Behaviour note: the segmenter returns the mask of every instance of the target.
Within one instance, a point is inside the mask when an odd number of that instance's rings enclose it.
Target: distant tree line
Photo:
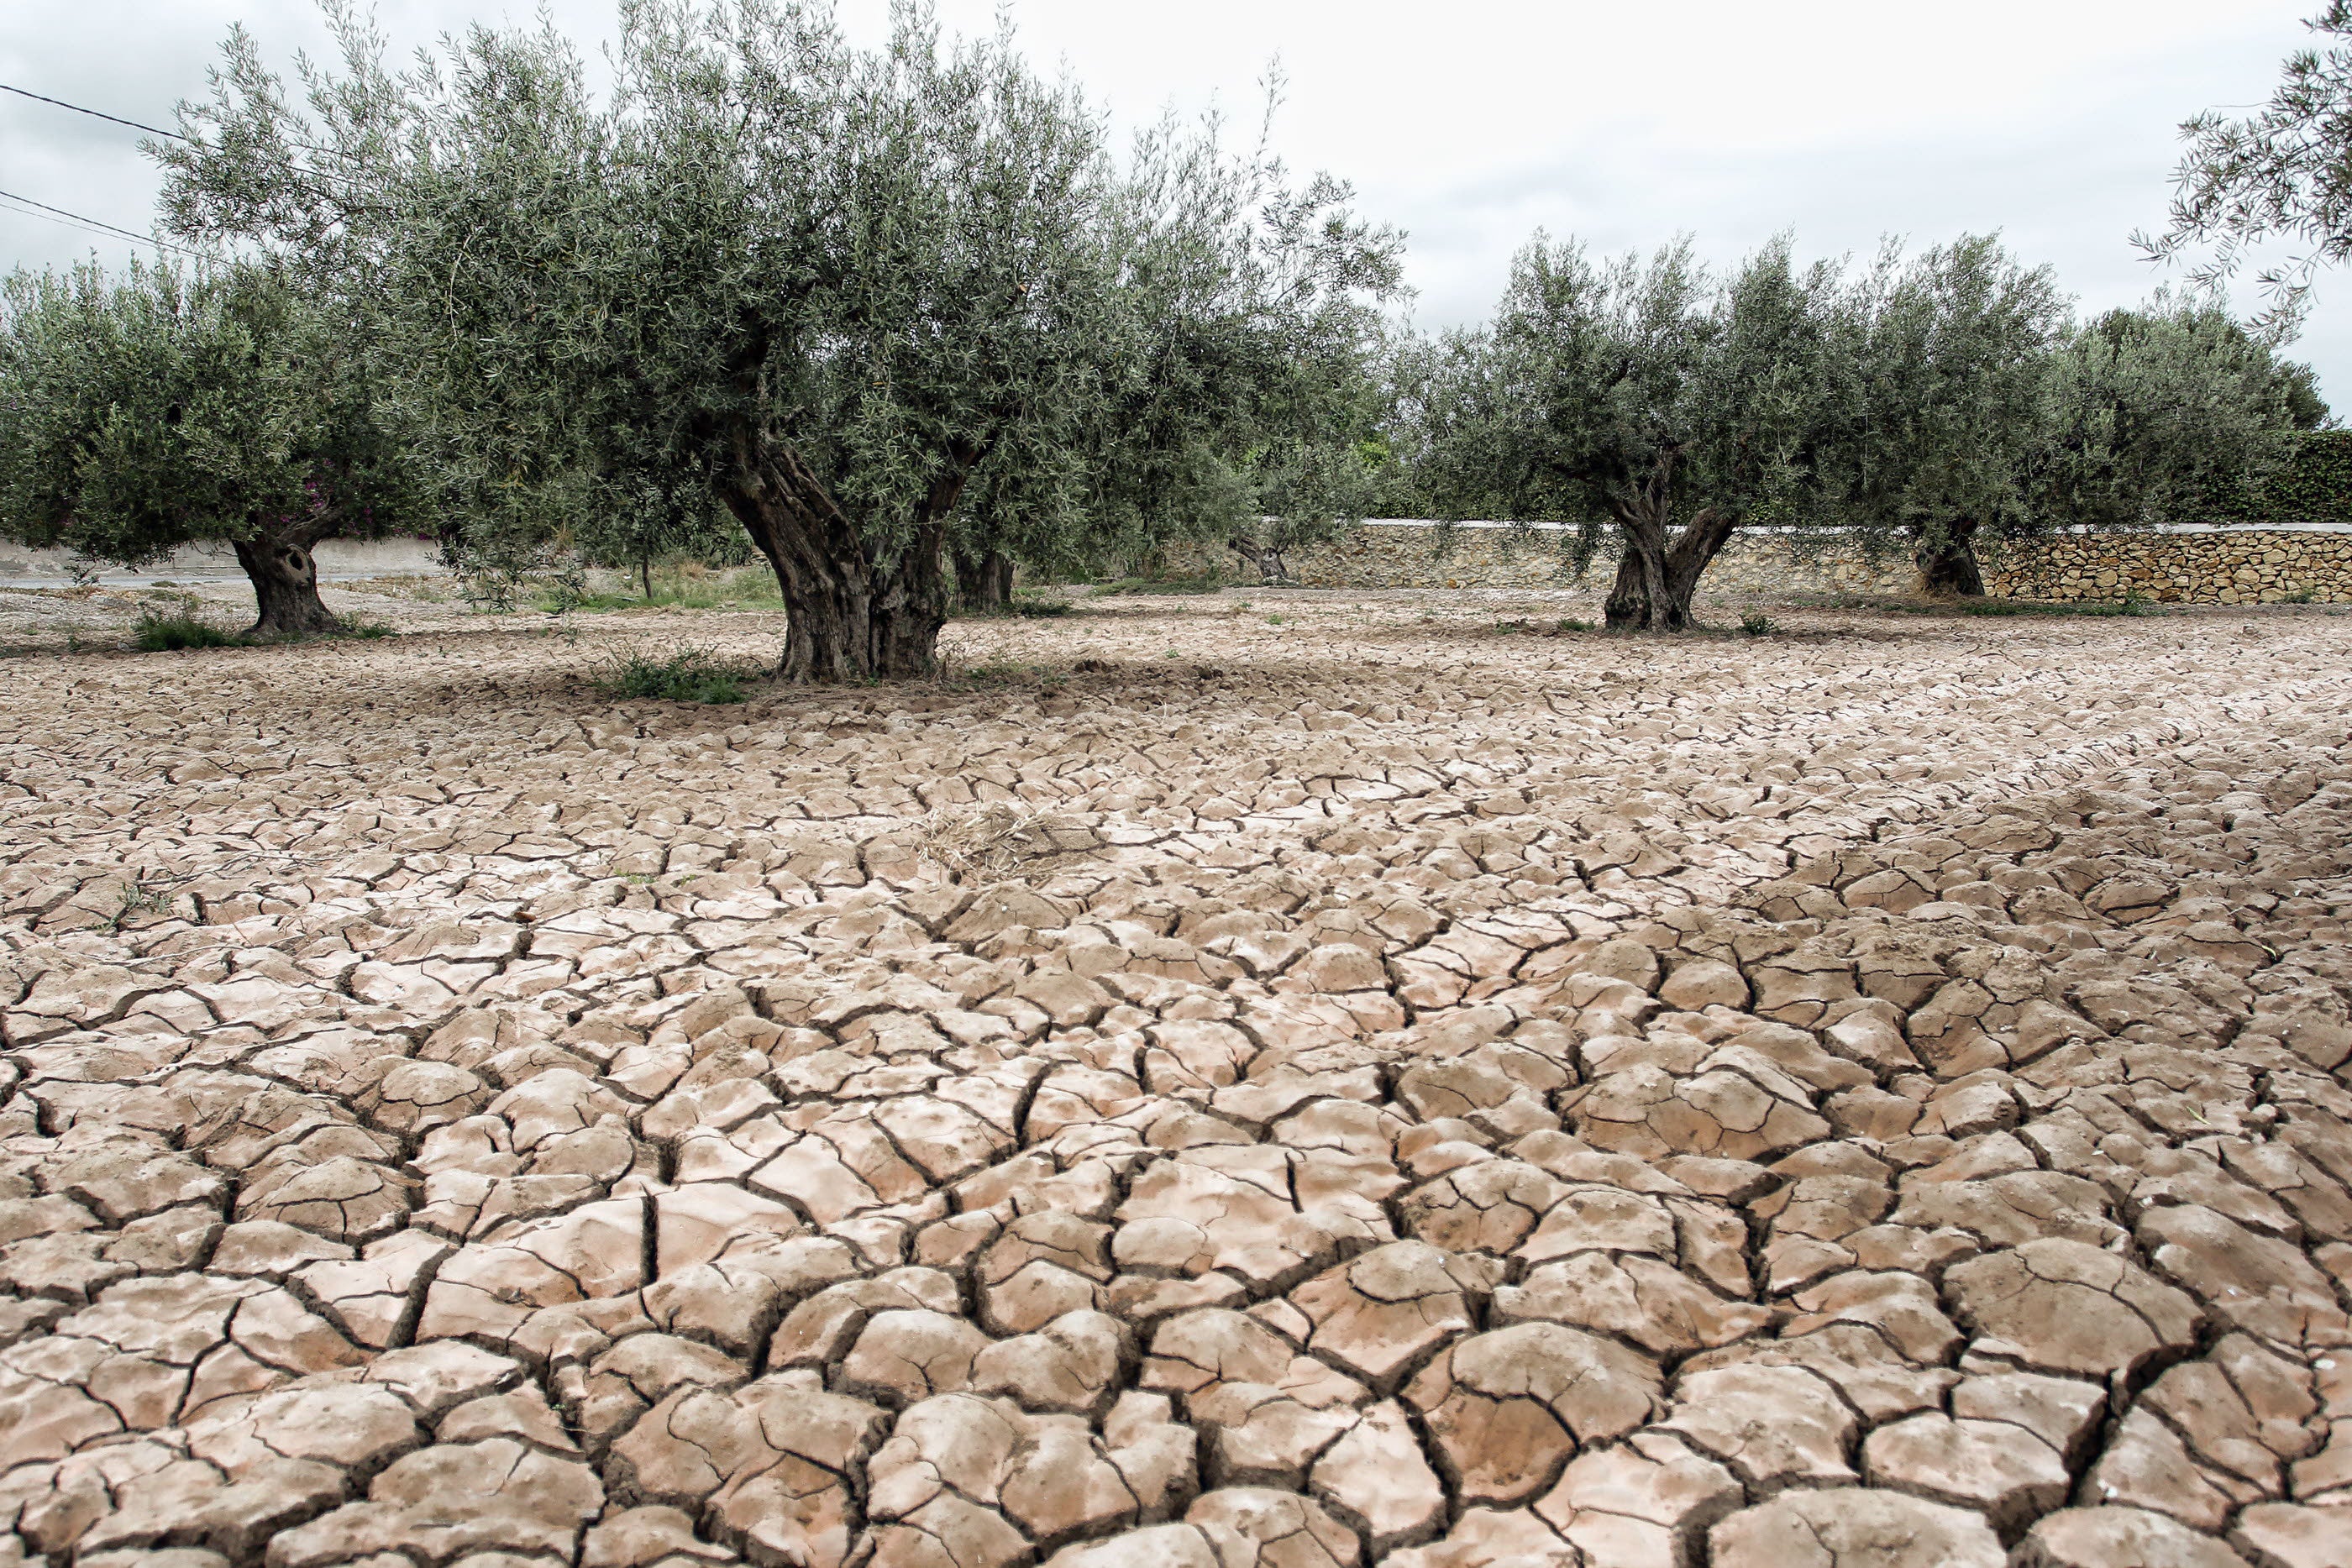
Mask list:
[[[1215,124],[1160,123],[1121,147],[1077,86],[1034,71],[1007,31],[961,41],[905,4],[880,47],[852,46],[823,4],[774,0],[625,0],[607,89],[553,26],[474,29],[405,68],[347,0],[327,0],[336,58],[285,81],[242,28],[230,33],[210,100],[181,107],[182,141],[150,145],[164,170],[163,226],[203,262],[12,277],[0,298],[0,534],[133,565],[205,539],[230,544],[254,582],[264,632],[331,628],[310,552],[322,540],[427,528],[455,559],[529,561],[555,546],[642,574],[673,553],[766,559],[789,611],[782,673],[806,681],[923,673],[950,606],[1001,603],[1015,570],[1088,571],[1182,538],[1221,539],[1275,576],[1285,550],[1370,513],[1563,523],[1573,559],[1611,571],[1611,625],[1681,630],[1706,565],[1742,529],[1840,530],[1914,556],[1935,590],[1981,592],[1979,546],[2059,528],[2120,528],[2320,502],[2352,465],[2301,437],[2330,422],[2309,376],[2200,291],[2079,320],[2051,278],[1984,235],[1853,263],[1800,263],[1785,237],[1726,270],[1703,264],[1689,240],[1618,258],[1537,235],[1486,324],[1428,336],[1405,324],[1400,234],[1359,216],[1344,183],[1293,176],[1260,140],[1236,153]]]
[[[1605,612],[1612,626],[1686,629],[1698,579],[1739,528],[1839,529],[1872,547],[1910,549],[1933,592],[1982,593],[1976,545],[2063,528],[2133,528],[2208,518],[2261,486],[2294,453],[2296,431],[2326,420],[2305,368],[2282,361],[2207,295],[2159,296],[2146,308],[2074,320],[2046,268],[2027,269],[1989,236],[1969,236],[1907,256],[1890,244],[1868,267],[1796,263],[1783,237],[1722,274],[1696,260],[1689,242],[1604,261],[1540,236],[1519,254],[1493,321],[1428,343],[1407,378],[1412,473],[1433,516],[1569,523],[1580,559],[1613,547],[1618,562]]]

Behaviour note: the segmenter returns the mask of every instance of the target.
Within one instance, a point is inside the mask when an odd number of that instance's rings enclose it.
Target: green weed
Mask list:
[[[763,566],[715,570],[688,561],[677,567],[659,570],[653,575],[650,595],[632,582],[614,588],[585,590],[573,595],[558,590],[541,593],[533,606],[545,613],[659,609],[703,610],[709,609],[774,610],[783,605],[772,570]]]
[[[2133,594],[2118,601],[2078,601],[2065,602],[1990,599],[1963,601],[1957,607],[1960,613],[1972,616],[2011,617],[2017,616],[2099,617],[2137,616],[2151,613],[2147,600]]]
[[[200,615],[193,597],[173,601],[168,606],[150,605],[142,609],[133,628],[134,645],[142,652],[175,652],[194,649],[245,646],[249,639]]]
[[[609,695],[627,699],[674,701],[719,705],[746,701],[742,673],[720,663],[706,648],[677,648],[664,656],[635,649],[614,655],[598,685]]]
[[[1750,612],[1743,615],[1740,624],[1741,632],[1751,637],[1761,637],[1778,633],[1781,628],[1769,617],[1760,612]]]

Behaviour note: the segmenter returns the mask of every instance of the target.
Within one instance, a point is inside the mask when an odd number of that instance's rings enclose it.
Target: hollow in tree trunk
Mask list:
[[[1914,558],[1922,576],[1923,591],[1934,597],[1982,597],[1986,587],[1971,545],[1977,525],[1966,522],[1923,539]]]
[[[985,612],[1003,609],[1011,601],[1015,566],[1007,552],[992,549],[979,552],[956,551],[954,559],[958,601],[965,611]]]
[[[338,630],[341,622],[325,606],[318,592],[316,566],[309,544],[275,539],[235,540],[235,555],[254,588],[258,612],[252,634],[290,636],[316,634]]]

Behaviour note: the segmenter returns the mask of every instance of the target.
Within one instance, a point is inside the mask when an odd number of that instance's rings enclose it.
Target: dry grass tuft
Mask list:
[[[1048,877],[1100,849],[1102,841],[1093,829],[1066,813],[1033,810],[1004,801],[982,805],[937,808],[909,826],[917,852],[939,865],[953,880],[1025,880]]]

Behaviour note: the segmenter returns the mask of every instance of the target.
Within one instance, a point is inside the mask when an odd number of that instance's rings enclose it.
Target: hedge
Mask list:
[[[2293,522],[2352,523],[2352,429],[2312,432],[2301,437],[2294,455],[2252,497],[2240,497],[2237,504],[2215,507],[2221,520],[2284,523]]]

